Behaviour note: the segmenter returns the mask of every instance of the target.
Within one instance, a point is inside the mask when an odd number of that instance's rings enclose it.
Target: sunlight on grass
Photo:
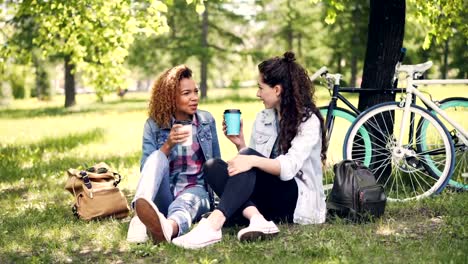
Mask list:
[[[393,235],[395,232],[396,231],[392,229],[387,225],[385,226],[381,226],[377,229],[376,234],[386,236]]]

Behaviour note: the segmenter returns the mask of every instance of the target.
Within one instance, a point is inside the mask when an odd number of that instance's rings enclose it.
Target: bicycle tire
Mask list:
[[[327,160],[330,165],[337,163],[343,159],[343,146],[345,135],[345,133],[338,133],[332,129],[328,144]],[[340,107],[336,107],[332,113],[332,117],[334,120],[334,124],[340,128],[346,128],[344,129],[340,129],[341,132],[346,131],[354,121],[358,115],[353,112]],[[333,184],[334,175],[329,171],[325,171],[323,178],[323,184],[326,191],[330,190]],[[318,109],[325,119],[328,111],[328,106],[323,106]],[[364,144],[365,146],[369,145],[369,150],[371,149],[370,145],[371,145],[369,136],[362,136],[367,139]],[[335,150],[340,148],[340,151],[338,152],[331,153],[330,150]],[[361,129],[361,133],[365,135],[366,131],[362,130]],[[366,161],[368,165],[370,162],[370,158]],[[333,166],[329,166],[330,168]]]
[[[455,164],[454,171],[448,183],[448,186],[460,190],[467,191],[468,189],[467,179],[468,173],[468,147],[457,135],[456,129],[447,122],[441,118],[439,118],[449,131],[455,148]],[[468,98],[460,97],[453,97],[451,98],[447,98],[439,102],[439,107],[443,110],[453,119],[464,128],[468,128],[468,120],[465,115],[468,114]],[[418,125],[417,135],[422,139],[419,143],[418,147],[423,151],[428,148],[424,139],[426,138],[427,130],[427,123],[422,123],[421,119]],[[441,173],[431,160],[427,164],[423,163],[428,171],[433,177],[438,177]],[[436,111],[432,110],[431,113],[438,117],[439,117]]]
[[[436,142],[443,144],[432,147],[431,152],[419,153],[416,145],[419,139],[413,135],[410,140],[409,135],[404,134],[402,148],[395,145],[400,135],[394,132],[399,130],[404,107],[400,103],[388,102],[370,108],[358,116],[347,133],[345,141],[345,158],[354,160],[353,153],[354,142],[360,137],[357,132],[362,125],[368,127],[373,144],[372,149],[373,160],[369,167],[375,175],[378,182],[384,186],[388,198],[392,201],[404,201],[418,199],[441,192],[447,183],[453,171],[454,163],[454,147],[447,130],[440,120],[427,110],[415,105],[410,106],[408,111],[416,117],[412,121],[424,118],[435,131]],[[439,165],[443,166],[440,177],[434,177],[427,172],[421,163],[427,162],[424,156],[432,153],[431,160],[441,159]]]

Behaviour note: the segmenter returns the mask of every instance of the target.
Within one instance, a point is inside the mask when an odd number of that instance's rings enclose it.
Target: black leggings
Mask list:
[[[298,196],[298,188],[294,179],[287,181],[280,180],[279,176],[272,175],[261,170],[254,168],[246,172],[240,173],[234,176],[230,177],[227,170],[227,163],[220,159],[211,159],[205,163],[204,172],[205,179],[214,191],[220,198],[220,202],[217,209],[221,211],[228,220],[233,216],[239,216],[244,209],[249,206],[255,206],[264,216],[268,220],[292,222]],[[254,150],[249,148],[242,151],[238,154],[264,156]]]

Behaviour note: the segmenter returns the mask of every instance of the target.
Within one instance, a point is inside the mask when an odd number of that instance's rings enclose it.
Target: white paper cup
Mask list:
[[[185,141],[180,143],[182,147],[183,146],[191,146],[193,142],[192,135],[192,124],[185,124],[187,125],[183,125],[180,129],[180,131],[188,131],[189,133],[189,135]]]

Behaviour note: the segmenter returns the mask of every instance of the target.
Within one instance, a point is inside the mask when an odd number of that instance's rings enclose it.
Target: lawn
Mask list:
[[[313,263],[317,262],[384,263],[436,263],[443,262],[468,263],[468,222],[467,218],[468,194],[445,191],[442,195],[416,202],[388,204],[385,216],[374,223],[362,224],[351,224],[340,221],[332,221],[322,225],[306,226],[280,225],[281,233],[277,238],[270,241],[251,243],[239,243],[236,239],[237,228],[227,228],[223,230],[224,238],[220,244],[198,251],[187,251],[168,244],[154,246],[149,243],[138,245],[128,244],[125,240],[129,219],[84,222],[74,218],[70,209],[73,202],[72,196],[63,189],[66,179],[65,170],[72,167],[89,166],[98,161],[105,161],[124,176],[120,187],[130,201],[138,180],[142,130],[146,118],[147,94],[129,94],[123,100],[111,96],[103,103],[96,103],[93,95],[79,95],[77,106],[66,110],[62,109],[63,97],[57,96],[50,102],[38,102],[33,99],[15,101],[7,108],[0,108],[0,242],[0,263],[48,263],[53,262],[130,263],[153,262],[174,263]],[[261,103],[242,96],[255,94],[255,90],[243,90],[225,100],[213,98],[200,104],[200,108],[210,111],[218,121],[217,125],[223,159],[229,159],[236,154],[235,147],[226,140],[221,132],[222,112],[227,108],[241,108],[244,122],[244,130],[248,138],[256,112],[264,108]],[[318,95],[319,102],[324,105],[328,94],[323,88]],[[455,93],[467,94],[465,87]]]

